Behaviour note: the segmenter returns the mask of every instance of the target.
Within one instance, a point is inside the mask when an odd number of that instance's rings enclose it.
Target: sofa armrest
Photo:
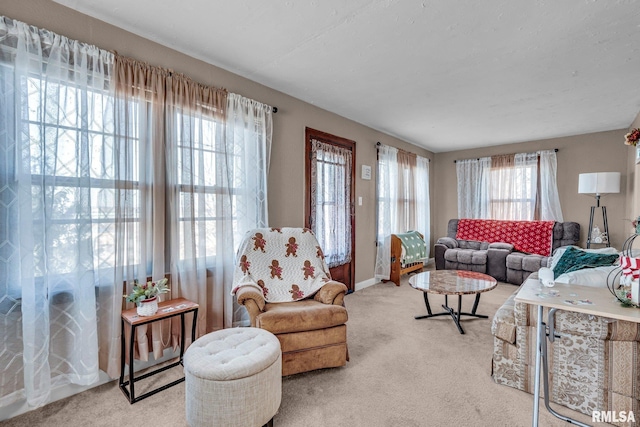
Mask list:
[[[516,344],[516,330],[517,332],[515,313],[515,297],[520,288],[518,288],[502,305],[496,312],[493,318],[491,328],[492,335],[510,344]]]
[[[236,296],[238,303],[246,308],[250,316],[251,326],[255,326],[255,319],[257,315],[264,311],[266,302],[262,293],[254,287],[250,286],[243,286],[236,291]]]
[[[453,238],[447,237],[442,237],[437,240],[436,244],[440,244],[445,246],[450,249],[459,247],[457,240]]]
[[[456,248],[459,246],[457,240],[449,237],[440,237],[434,246],[434,255],[436,267],[436,270],[445,270],[445,260],[444,255],[446,250]]]
[[[340,305],[344,305],[344,297],[347,291],[347,286],[339,282],[329,282],[317,291],[313,299],[324,304]]]

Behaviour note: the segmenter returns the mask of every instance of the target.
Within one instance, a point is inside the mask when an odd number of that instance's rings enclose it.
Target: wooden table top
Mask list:
[[[530,304],[605,317],[613,319],[640,323],[640,309],[632,307],[623,307],[605,285],[597,287],[585,286],[574,284],[564,284],[558,283],[550,288],[543,286],[538,279],[527,279],[520,289],[515,298],[516,301]]]
[[[497,280],[488,275],[481,273],[469,271],[453,270],[437,270],[433,271],[423,272],[410,277],[409,283],[413,288],[424,292],[447,295],[454,295],[475,294],[488,291],[497,287]]]
[[[139,316],[135,307],[122,312],[122,319],[127,323],[131,325],[135,325],[161,319],[173,315],[189,311],[199,307],[198,304],[183,298],[178,298],[158,303],[158,309],[157,313],[151,316]]]

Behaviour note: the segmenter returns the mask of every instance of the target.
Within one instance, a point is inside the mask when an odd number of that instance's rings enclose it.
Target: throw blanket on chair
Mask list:
[[[300,300],[311,296],[326,284],[332,281],[320,246],[311,230],[304,228],[262,228],[252,230],[246,235],[238,250],[232,290],[232,295],[236,293],[239,288],[245,286],[251,286],[261,291],[266,302],[287,302]]]
[[[514,250],[530,254],[536,254],[544,256],[550,256],[552,247],[554,221],[520,221],[498,220],[476,219],[460,219],[458,225],[456,239],[478,241],[491,243],[498,242],[502,242],[509,243],[514,245]]]
[[[425,260],[426,256],[426,244],[418,231],[408,231],[410,232],[397,234],[396,235],[400,240],[402,244],[402,256],[401,263],[402,267],[414,263]]]

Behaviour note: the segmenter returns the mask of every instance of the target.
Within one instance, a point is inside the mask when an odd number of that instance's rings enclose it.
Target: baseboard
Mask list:
[[[380,283],[380,280],[373,278],[371,278],[364,281],[359,282],[355,284],[355,291],[358,291],[375,284]]]

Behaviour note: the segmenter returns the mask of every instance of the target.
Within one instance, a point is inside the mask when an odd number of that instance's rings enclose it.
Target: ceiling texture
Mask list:
[[[293,0],[54,0],[59,3],[292,96],[434,152],[441,152],[626,128],[640,111],[640,0]]]

